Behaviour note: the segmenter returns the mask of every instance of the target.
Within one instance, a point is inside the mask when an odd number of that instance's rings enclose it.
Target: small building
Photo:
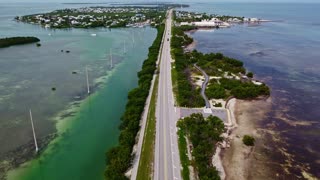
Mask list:
[[[190,23],[188,22],[181,22],[180,25],[182,26],[186,25],[190,25]]]
[[[252,80],[252,83],[256,85],[260,86],[264,83],[258,81]]]
[[[251,17],[250,22],[258,22],[261,21],[257,18],[252,18]]]
[[[214,22],[212,21],[208,21],[204,20],[200,22],[193,22],[192,24],[196,25],[194,26],[203,27],[215,27],[218,25]]]

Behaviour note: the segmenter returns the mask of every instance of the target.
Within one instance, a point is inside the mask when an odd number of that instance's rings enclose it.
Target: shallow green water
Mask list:
[[[0,165],[5,164],[6,160],[14,158],[16,154],[5,154],[11,152],[22,146],[33,142],[28,110],[32,109],[38,141],[57,130],[59,135],[37,158],[8,173],[8,179],[19,180],[89,180],[102,179],[105,166],[105,151],[116,144],[119,132],[118,127],[127,99],[128,91],[137,85],[137,73],[141,68],[142,63],[147,56],[148,48],[152,43],[156,35],[156,30],[151,28],[127,29],[116,29],[110,30],[101,28],[89,29],[49,30],[35,25],[13,22],[14,16],[45,12],[63,8],[73,8],[87,5],[71,5],[52,3],[2,3],[0,7],[0,37],[21,36],[35,36],[41,39],[41,48],[31,44],[0,49]],[[91,90],[95,92],[87,98],[86,89],[85,67],[88,67]],[[109,52],[112,48],[114,68],[110,68]],[[126,46],[126,55],[123,50],[124,42]],[[52,87],[56,87],[56,91],[51,91]],[[71,53],[65,53],[68,49]]]
[[[72,109],[75,115],[58,121],[58,128],[59,135],[37,159],[32,160],[16,170],[9,172],[8,179],[29,180],[41,180],[74,179],[78,180],[97,179],[103,179],[103,174],[105,166],[105,151],[117,143],[118,135],[118,126],[120,122],[120,118],[124,110],[127,98],[127,94],[129,90],[136,86],[137,82],[136,72],[141,69],[141,65],[148,52],[148,48],[151,44],[156,34],[156,29],[145,28],[147,29],[128,29],[114,30],[111,32],[104,32],[104,30],[96,30],[99,37],[95,38],[83,35],[81,30],[74,32],[71,40],[67,37],[63,42],[68,41],[67,46],[78,58],[85,62],[77,64],[80,68],[83,64],[89,64],[90,69],[89,73],[96,78],[104,71],[106,76],[103,80],[102,88],[98,88],[97,92],[86,98],[80,106]],[[51,102],[56,101],[57,105],[71,100],[74,92],[85,86],[81,85],[72,92],[59,94],[59,100],[55,100],[55,96],[51,97]],[[108,67],[108,63],[105,59],[106,49],[112,46],[116,67],[111,71]],[[56,88],[61,89],[66,86],[72,88],[72,81],[76,80],[71,78],[65,82],[63,86]],[[123,55],[123,40],[127,43],[126,49],[127,53]],[[43,111],[47,110],[50,111],[50,107],[42,107]],[[134,45],[132,38],[133,32],[135,35]],[[62,43],[61,40],[56,43]],[[78,39],[82,39],[79,43]],[[72,61],[72,58],[67,59]],[[79,82],[83,80],[80,78]]]
[[[147,28],[139,30],[142,35],[142,33],[149,36],[146,38],[135,39],[140,46],[131,47],[123,58],[122,62],[108,75],[102,88],[92,95],[87,98],[76,110],[76,115],[62,120],[58,123],[58,128],[60,136],[50,144],[48,148],[36,159],[24,165],[20,168],[9,173],[9,179],[37,180],[78,179],[76,180],[85,179],[102,179],[105,165],[105,151],[117,143],[118,127],[121,115],[124,109],[127,98],[127,94],[129,90],[136,86],[137,82],[136,72],[141,68],[141,64],[147,55],[147,50],[156,34],[156,30]],[[94,44],[90,47],[94,48]]]

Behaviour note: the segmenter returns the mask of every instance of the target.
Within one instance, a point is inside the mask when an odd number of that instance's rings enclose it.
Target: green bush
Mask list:
[[[262,95],[266,95],[266,96],[270,95],[270,91],[269,87],[264,84],[260,85],[256,85],[250,82],[242,82],[238,80],[222,78],[220,81],[222,87],[228,90],[230,90],[230,95],[231,95],[239,99],[250,99],[255,98]]]
[[[244,135],[243,139],[242,140],[245,145],[250,146],[254,146],[255,139],[251,136],[247,135]]]
[[[248,72],[247,75],[247,77],[252,78],[253,78],[253,73],[252,72]]]
[[[225,98],[226,96],[226,94],[225,89],[218,84],[214,83],[216,84],[210,84],[206,90],[207,91],[205,91],[208,98],[210,99],[215,98],[213,99],[218,99]]]

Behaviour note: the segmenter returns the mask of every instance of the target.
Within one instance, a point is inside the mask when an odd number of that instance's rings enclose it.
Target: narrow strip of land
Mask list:
[[[154,156],[155,133],[156,127],[155,126],[156,119],[155,115],[157,98],[158,84],[159,78],[157,74],[154,74],[152,80],[148,98],[147,99],[144,111],[142,117],[141,121],[141,125],[138,143],[137,144],[135,157],[132,169],[131,176],[131,180],[140,179],[138,180],[147,179],[152,179],[153,173],[152,174],[153,167],[152,167]],[[156,64],[159,64],[160,61],[162,48],[164,40],[164,32],[163,28],[159,28],[158,33],[162,35],[163,34],[159,51]]]

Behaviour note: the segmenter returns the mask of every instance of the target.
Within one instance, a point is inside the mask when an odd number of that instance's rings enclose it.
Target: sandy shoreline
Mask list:
[[[230,134],[226,140],[227,144],[230,144],[230,147],[227,145],[222,150],[220,156],[225,173],[222,177],[222,179],[235,180],[260,179],[275,179],[275,174],[271,175],[272,172],[270,166],[270,162],[268,162],[268,158],[264,150],[267,148],[265,142],[265,132],[259,128],[259,124],[267,115],[271,108],[271,100],[270,98],[266,100],[257,100],[249,101],[237,100],[233,103],[229,103],[232,105],[228,109],[232,112],[232,110],[236,118],[229,118],[236,120],[236,125],[230,129]],[[242,137],[247,134],[255,137],[256,142],[255,146],[251,147],[245,146],[242,141]]]
[[[192,43],[188,45],[185,49],[185,51],[193,51],[195,48],[197,43],[195,42],[197,41],[193,41]]]

